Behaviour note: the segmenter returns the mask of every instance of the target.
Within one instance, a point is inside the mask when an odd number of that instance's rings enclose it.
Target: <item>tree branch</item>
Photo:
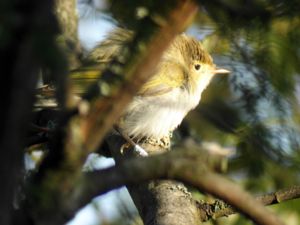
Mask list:
[[[210,204],[208,203],[204,203],[200,202],[198,206],[200,210],[205,212],[205,214],[202,214],[201,221],[204,222],[210,219],[211,218],[218,218],[231,215],[237,213],[237,211],[229,205],[224,202],[220,200],[216,200],[215,202]],[[275,204],[294,199],[300,198],[300,186],[295,186],[280,190],[279,190],[275,192],[255,197],[255,199],[259,202],[264,205],[271,205]]]
[[[103,170],[86,174],[86,175],[74,191],[65,208],[70,212],[74,211],[74,207],[77,208],[84,205],[89,202],[91,198],[123,185],[130,185],[153,179],[175,179],[191,185],[206,193],[208,193],[226,201],[228,203],[258,224],[265,225],[276,225],[283,224],[274,214],[270,212],[261,204],[238,186],[223,177],[208,170],[202,160],[201,154],[197,151],[191,150],[185,150],[183,151],[174,151],[161,155],[145,158],[129,159],[116,166]]]
[[[270,205],[279,203],[285,201],[293,199],[298,198],[300,197],[300,186],[294,186],[289,188],[280,190],[272,193],[257,197],[255,198],[263,204],[266,205]]]

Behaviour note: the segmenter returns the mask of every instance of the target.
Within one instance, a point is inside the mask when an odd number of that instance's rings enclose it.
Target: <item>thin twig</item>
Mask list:
[[[229,205],[224,202],[220,200],[216,200],[216,201],[210,204],[208,203],[201,203],[203,202],[198,203],[199,210],[201,210],[205,211],[205,212],[201,218],[201,221],[204,222],[210,219],[211,218],[215,218],[225,217],[237,213],[237,211]],[[279,190],[278,191],[260,196],[255,197],[256,200],[264,205],[271,205],[281,203],[281,202],[290,200],[300,198],[300,186],[294,186],[285,189]],[[218,207],[215,206],[217,205]]]

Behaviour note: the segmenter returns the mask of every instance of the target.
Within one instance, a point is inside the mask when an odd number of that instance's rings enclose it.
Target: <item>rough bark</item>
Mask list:
[[[199,151],[194,149],[176,150],[150,157],[130,158],[131,154],[130,150],[126,152],[127,159],[123,161],[124,154],[118,153],[117,144],[116,140],[110,136],[111,148],[116,148],[115,158],[119,161],[117,165],[103,170],[90,173],[82,180],[81,185],[77,186],[73,193],[73,198],[68,202],[70,207],[77,207],[84,204],[93,196],[121,186],[124,184],[141,186],[143,182],[155,179],[173,179],[181,181],[197,188],[203,193],[211,194],[218,198],[222,199],[240,212],[247,216],[257,224],[266,225],[283,225],[282,221],[274,214],[267,209],[252,196],[246,192],[240,187],[227,179],[209,170],[203,160],[203,156]],[[143,202],[143,207],[149,207],[147,202]],[[201,213],[198,220],[205,217]],[[205,210],[199,210],[203,212]]]
[[[197,225],[201,223],[199,212],[197,205],[183,183],[172,180],[163,180],[159,179],[135,185],[128,185],[127,188],[134,202],[145,225]],[[124,143],[123,139],[119,136],[113,135],[106,139],[117,163],[120,163],[127,158],[133,156],[129,150],[128,154],[121,155],[119,150]],[[143,144],[142,146],[150,155],[161,154],[167,151],[167,150],[158,146],[153,146],[149,144]]]
[[[271,205],[281,203],[281,202],[299,198],[300,196],[300,186],[295,186],[276,191],[272,193],[266,194],[259,196],[255,197],[255,199],[264,205]],[[202,221],[206,221],[210,218],[218,218],[231,215],[237,213],[235,209],[221,201],[216,202],[218,205],[218,207],[214,206],[215,203],[209,206],[207,217],[208,218],[202,220]]]

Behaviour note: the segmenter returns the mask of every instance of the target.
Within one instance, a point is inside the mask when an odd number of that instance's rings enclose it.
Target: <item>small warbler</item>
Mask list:
[[[142,87],[125,110],[117,125],[121,129],[123,133],[136,140],[145,139],[161,139],[169,135],[182,121],[188,112],[196,107],[200,101],[202,92],[207,86],[215,74],[227,73],[230,71],[223,69],[217,69],[213,62],[212,57],[205,51],[200,42],[195,39],[184,34],[177,36],[165,52],[155,70],[154,74]],[[131,32],[120,29],[111,34],[108,38],[97,46],[87,57],[87,61],[95,65],[105,64],[109,62],[112,58],[120,53],[121,46],[132,37]],[[88,78],[93,77],[93,73],[86,72]],[[72,78],[76,78],[76,73],[74,73]],[[84,76],[79,72],[77,76]]]

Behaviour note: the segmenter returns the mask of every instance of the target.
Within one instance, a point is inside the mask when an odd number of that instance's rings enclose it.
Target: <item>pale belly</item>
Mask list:
[[[170,93],[161,96],[147,97],[135,97],[132,102],[128,106],[122,119],[123,121],[120,125],[123,131],[129,135],[138,138],[146,137],[150,137],[161,138],[168,135],[171,132],[178,127],[187,113],[197,105],[200,99],[200,95],[196,96],[192,96],[186,93],[182,94],[182,90],[178,89]]]

